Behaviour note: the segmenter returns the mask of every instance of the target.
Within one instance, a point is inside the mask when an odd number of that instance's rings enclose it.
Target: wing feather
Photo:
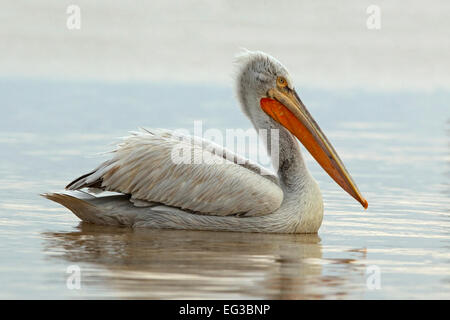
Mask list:
[[[143,132],[135,132],[124,140],[113,153],[113,157],[88,174],[84,175],[70,183],[66,188],[76,190],[94,185],[108,191],[120,192],[131,195],[131,200],[137,203],[147,202],[160,203],[196,213],[214,215],[241,215],[252,216],[269,214],[278,209],[283,199],[283,193],[278,184],[277,178],[266,169],[216,144],[196,137],[186,136],[167,130],[147,130]],[[187,163],[173,161],[173,149],[188,152]],[[209,156],[207,161],[194,162],[205,155]]]

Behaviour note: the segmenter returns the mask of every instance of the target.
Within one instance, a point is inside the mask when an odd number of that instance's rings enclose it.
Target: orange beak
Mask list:
[[[331,178],[355,199],[360,202],[366,210],[368,206],[368,201],[362,196],[353,180],[331,144],[323,133],[306,108],[298,96],[294,89],[285,88],[270,89],[268,93],[269,98],[262,98],[260,101],[261,108],[271,117],[291,132],[299,140]]]

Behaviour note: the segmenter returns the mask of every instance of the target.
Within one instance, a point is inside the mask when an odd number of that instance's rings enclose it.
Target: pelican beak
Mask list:
[[[268,98],[261,98],[260,103],[261,107],[269,116],[282,125],[298,138],[299,140],[331,178],[347,192],[367,209],[368,203],[366,199],[362,196],[353,180],[333,147],[301,101],[294,89],[285,88],[276,88],[268,90]]]

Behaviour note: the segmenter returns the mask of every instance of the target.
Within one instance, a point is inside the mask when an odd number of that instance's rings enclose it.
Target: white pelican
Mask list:
[[[103,163],[92,171],[72,181],[65,189],[76,190],[84,188],[94,188],[122,193],[122,195],[98,197],[81,192],[49,193],[44,196],[67,207],[83,221],[105,225],[176,229],[285,233],[316,233],[321,225],[323,214],[323,203],[319,186],[306,167],[296,137],[330,176],[346,191],[366,208],[368,204],[359,191],[333,147],[298,97],[287,69],[276,59],[264,53],[247,51],[238,57],[237,94],[243,111],[257,130],[279,129],[279,150],[275,155],[268,145],[267,150],[272,159],[276,156],[279,164],[276,176],[258,165],[212,143],[197,137],[189,137],[188,141],[194,152],[210,152],[211,157],[223,162],[192,164],[171,162],[171,151],[180,141],[180,134],[166,130],[152,130],[135,133],[118,146],[111,159]]]

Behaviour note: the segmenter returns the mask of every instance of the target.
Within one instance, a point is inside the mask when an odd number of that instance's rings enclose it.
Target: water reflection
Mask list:
[[[350,294],[344,288],[350,289],[352,295],[358,294],[354,286],[347,284],[364,283],[363,272],[354,271],[354,263],[365,256],[365,252],[358,251],[348,252],[347,257],[336,259],[323,259],[321,240],[317,234],[309,235],[280,235],[164,230],[129,229],[110,227],[104,227],[81,223],[76,232],[50,232],[42,234],[45,240],[44,250],[53,259],[60,259],[71,264],[80,264],[83,274],[83,285],[88,287],[88,291],[107,291],[112,297],[131,298],[169,299],[241,298],[303,299],[307,298],[346,297]],[[339,266],[334,273],[324,272],[328,265]]]

